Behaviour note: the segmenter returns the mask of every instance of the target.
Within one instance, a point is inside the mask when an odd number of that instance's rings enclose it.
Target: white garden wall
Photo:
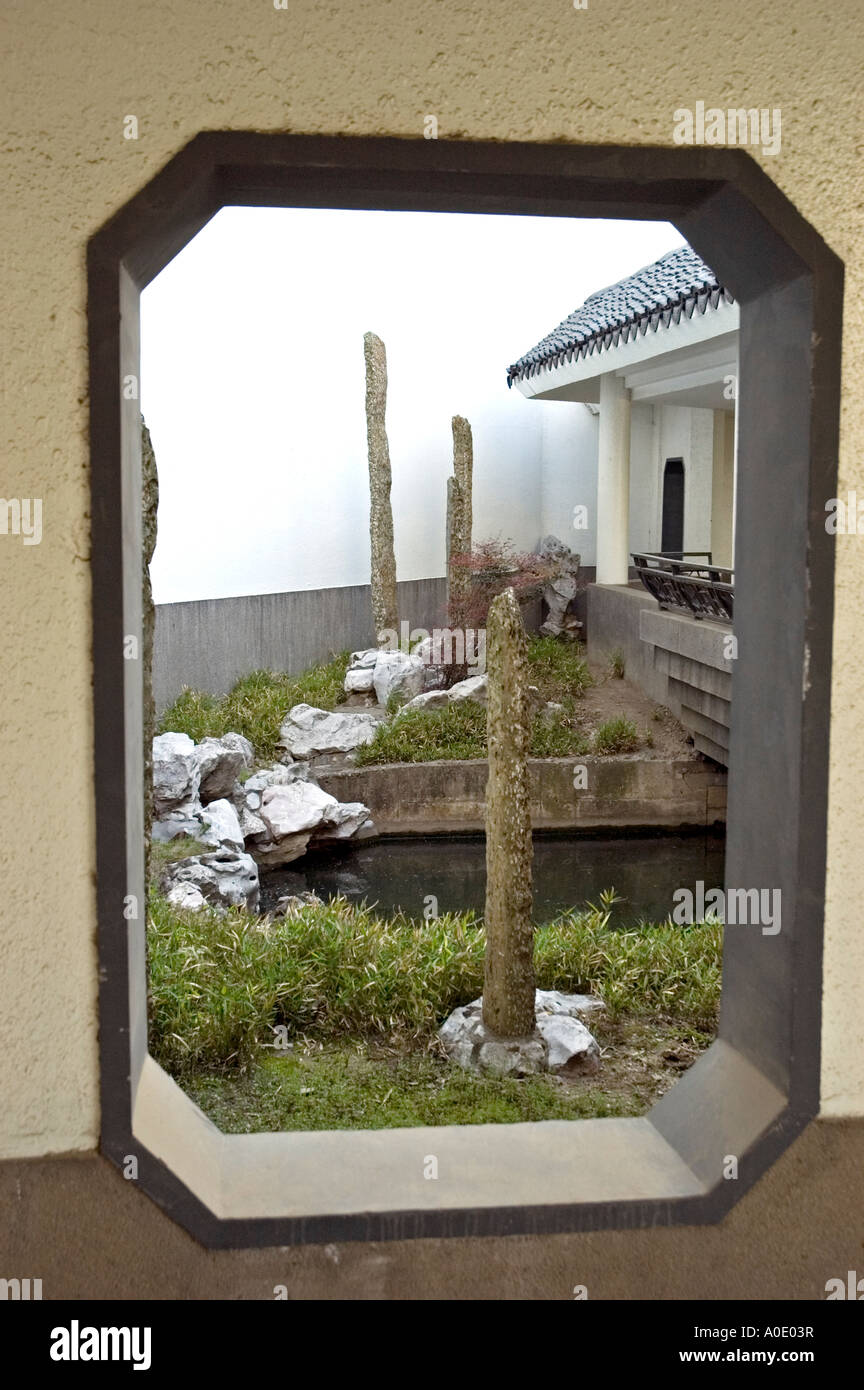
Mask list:
[[[612,282],[681,239],[668,224],[577,222],[568,219],[297,209],[224,208],[146,289],[142,298],[141,405],[153,439],[160,476],[159,537],[151,571],[157,603],[344,587],[369,583],[368,494],[362,334],[374,330],[386,344],[389,379],[387,422],[392,462],[395,547],[400,581],[444,575],[446,480],[452,468],[451,416],[467,415],[475,437],[474,538],[508,537],[521,549],[532,549],[545,531],[567,534],[573,506],[591,492],[595,425],[584,406],[529,401],[506,383],[506,367],[600,284]],[[517,268],[513,248],[541,235],[545,255]]]

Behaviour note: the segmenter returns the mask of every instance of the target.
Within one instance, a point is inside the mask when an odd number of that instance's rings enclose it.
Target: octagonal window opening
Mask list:
[[[100,943],[104,962],[125,963],[132,992],[124,1002],[103,985],[103,1147],[111,1157],[137,1152],[145,1188],[208,1244],[544,1229],[714,1219],[755,1178],[815,1111],[817,1070],[790,1064],[795,1036],[818,1040],[818,991],[793,993],[803,967],[818,964],[824,841],[824,765],[817,756],[827,728],[827,668],[822,664],[802,703],[799,658],[830,658],[823,613],[830,602],[831,551],[814,531],[810,444],[820,440],[820,458],[837,425],[831,348],[839,328],[839,270],[825,248],[746,158],[690,160],[688,152],[629,151],[629,182],[615,160],[600,171],[585,151],[527,147],[446,146],[419,172],[411,142],[326,141],[222,135],[199,138],[163,171],[158,198],[131,204],[91,242],[91,283],[95,532],[96,708],[123,682],[126,804],[121,837],[100,818]],[[585,216],[588,212],[671,219],[730,293],[711,304],[712,284],[654,324],[632,323],[632,349],[669,327],[740,305],[740,369],[721,374],[741,417],[731,430],[729,404],[686,405],[687,394],[717,387],[730,344],[692,336],[668,362],[628,359],[629,333],[592,344],[597,356],[619,354],[598,404],[621,416],[615,393],[662,416],[649,422],[659,451],[679,452],[661,432],[669,398],[683,415],[711,409],[709,496],[718,525],[689,545],[686,513],[682,554],[658,556],[649,532],[633,554],[635,587],[627,585],[630,536],[615,513],[598,539],[594,629],[615,631],[616,603],[638,603],[638,641],[660,652],[676,690],[724,624],[705,604],[723,601],[734,571],[739,603],[723,659],[733,674],[728,888],[768,890],[754,900],[769,916],[727,930],[720,1038],[644,1119],[363,1131],[221,1134],[147,1055],[143,923],[130,919],[118,936],[111,902],[121,878],[126,901],[143,888],[142,707],[140,668],[115,660],[110,634],[141,630],[139,403],[110,388],[139,376],[137,293],[219,207],[230,203],[523,215]],[[510,372],[527,411],[552,411],[542,398],[590,404],[590,355],[553,342],[543,362],[517,360]],[[761,721],[777,719],[760,692],[758,653],[776,656],[785,743],[765,749]],[[787,601],[785,639],[746,602],[754,584]],[[800,793],[808,782],[822,826],[821,848],[800,844]],[[783,534],[804,542],[782,578],[766,562]],[[763,511],[783,467],[788,503],[781,530]],[[705,690],[700,733],[709,755],[721,695]],[[113,489],[128,522],[125,539],[104,504]],[[746,381],[757,381],[781,409],[760,411]],[[764,811],[782,788],[789,814],[768,824]],[[96,778],[101,810],[110,798],[104,755]],[[822,357],[810,349],[810,330],[817,317],[824,330]],[[706,448],[705,422],[696,421],[688,443]],[[732,1154],[740,1173],[733,1191],[722,1168]],[[810,598],[804,580],[808,525],[811,545]],[[787,391],[815,378],[816,398]],[[727,469],[737,433],[740,469]],[[735,491],[738,517],[720,515]],[[122,605],[117,602],[118,561],[123,572]],[[610,478],[599,477],[598,510]]]

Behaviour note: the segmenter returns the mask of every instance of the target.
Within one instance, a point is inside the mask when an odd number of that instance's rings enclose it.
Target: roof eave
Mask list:
[[[657,324],[652,330],[648,327],[616,345],[600,346],[581,355],[573,354],[564,360],[544,363],[529,374],[513,379],[512,383],[526,399],[563,399],[588,402],[599,401],[599,380],[610,371],[623,372],[641,363],[690,346],[696,346],[738,328],[740,313],[738,304],[730,297],[720,299],[712,312],[679,317],[679,321],[662,328]]]

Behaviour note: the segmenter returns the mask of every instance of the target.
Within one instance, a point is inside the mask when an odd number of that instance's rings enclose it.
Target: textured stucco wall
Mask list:
[[[674,109],[697,103],[782,108],[782,153],[761,162],[848,265],[840,489],[864,486],[863,307],[858,83],[861,19],[859,0],[739,0],[644,4],[639,0],[593,0],[585,11],[565,0],[544,0],[529,11],[512,0],[444,0],[420,7],[378,0],[340,0],[277,11],[268,0],[212,0],[206,7],[159,0],[129,7],[102,0],[46,8],[27,0],[7,0],[4,108],[7,194],[3,207],[4,496],[44,498],[44,539],[37,547],[0,535],[4,814],[0,1033],[1,1153],[22,1155],[92,1146],[98,1133],[91,754],[85,246],[88,236],[200,129],[221,128],[420,136],[425,114],[436,114],[441,137],[670,144]],[[864,895],[861,800],[864,742],[860,713],[864,650],[858,636],[864,603],[864,541],[839,539],[822,1105],[828,1114],[864,1114],[864,944],[859,905]],[[525,274],[542,247],[514,249],[513,274]],[[123,118],[132,113],[141,121],[138,141],[123,140]]]

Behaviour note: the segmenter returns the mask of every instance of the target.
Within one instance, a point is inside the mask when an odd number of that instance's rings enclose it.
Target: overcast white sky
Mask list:
[[[451,470],[450,416],[459,412],[471,419],[475,438],[475,475],[486,502],[488,534],[512,533],[509,517],[519,484],[513,455],[534,435],[539,411],[556,403],[528,402],[506,385],[506,369],[595,290],[621,279],[684,241],[670,224],[450,214],[223,208],[142,295],[141,405],[153,438],[160,478],[159,537],[152,567],[155,600],[161,602],[369,582],[368,499],[364,402],[363,332],[373,330],[386,341],[389,373],[388,424],[399,578],[443,574],[444,479]]]

